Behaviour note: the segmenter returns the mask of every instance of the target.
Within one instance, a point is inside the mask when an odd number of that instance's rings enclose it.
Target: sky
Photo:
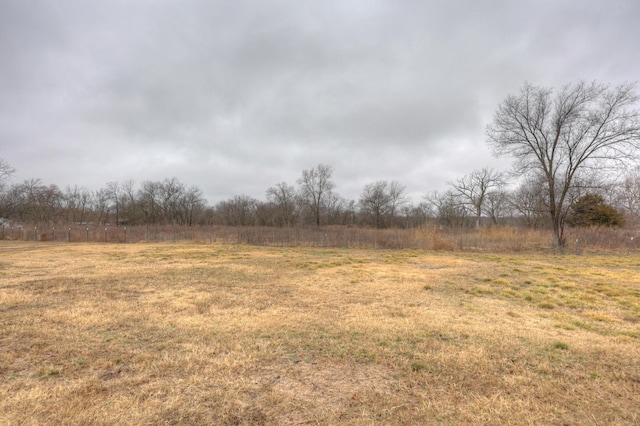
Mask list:
[[[477,169],[510,170],[511,159],[494,157],[486,142],[486,130],[500,102],[527,83],[554,88],[584,80],[615,85],[640,79],[640,3],[636,0],[438,0],[322,0],[223,1],[219,0],[0,0],[0,157],[16,169],[11,182],[35,179],[64,188],[75,185],[95,190],[111,182],[175,179],[200,188],[211,205],[242,193],[264,201],[267,188],[283,181],[294,186],[303,171],[321,164],[332,166],[336,193],[357,200],[366,184],[381,180],[401,182],[414,202]]]

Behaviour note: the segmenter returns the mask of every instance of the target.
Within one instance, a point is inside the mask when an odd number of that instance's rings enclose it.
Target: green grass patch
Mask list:
[[[560,350],[568,350],[569,348],[569,347],[566,343],[557,341],[559,342],[555,342],[553,345],[554,348]]]

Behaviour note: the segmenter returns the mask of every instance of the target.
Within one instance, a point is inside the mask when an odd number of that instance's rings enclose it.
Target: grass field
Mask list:
[[[201,244],[144,244],[118,245],[18,242],[0,241],[0,424],[461,424],[548,424],[567,425],[640,424],[640,256],[577,256],[337,249],[279,248]]]

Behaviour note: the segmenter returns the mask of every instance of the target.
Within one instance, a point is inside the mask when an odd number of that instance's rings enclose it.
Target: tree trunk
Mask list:
[[[560,218],[553,217],[552,220],[553,244],[553,248],[556,249],[561,248],[565,246],[565,241],[563,235],[563,227],[560,222]]]

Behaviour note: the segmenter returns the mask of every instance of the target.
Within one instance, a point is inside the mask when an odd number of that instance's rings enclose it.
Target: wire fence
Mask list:
[[[108,226],[81,225],[59,226],[29,226],[20,225],[16,226],[2,226],[1,239],[29,241],[53,241],[107,243],[137,243],[145,241],[151,242],[193,240],[197,241],[204,240],[211,240],[215,234],[210,227],[180,227],[136,226],[132,227],[124,226],[120,227]]]
[[[41,225],[3,225],[0,236],[1,240],[74,242],[124,244],[147,242],[181,242],[239,244],[285,247],[305,246],[310,247],[402,249],[495,252],[529,252],[550,251],[551,233],[545,230],[511,227],[497,227],[477,229],[462,227],[448,227],[426,226],[408,229],[379,229],[343,226],[278,228],[272,227],[190,226],[153,225],[137,226],[104,226],[77,224],[63,226]],[[640,247],[640,234],[637,230],[604,228],[572,228],[567,231],[566,242],[563,252],[579,254],[591,251],[637,252]]]

